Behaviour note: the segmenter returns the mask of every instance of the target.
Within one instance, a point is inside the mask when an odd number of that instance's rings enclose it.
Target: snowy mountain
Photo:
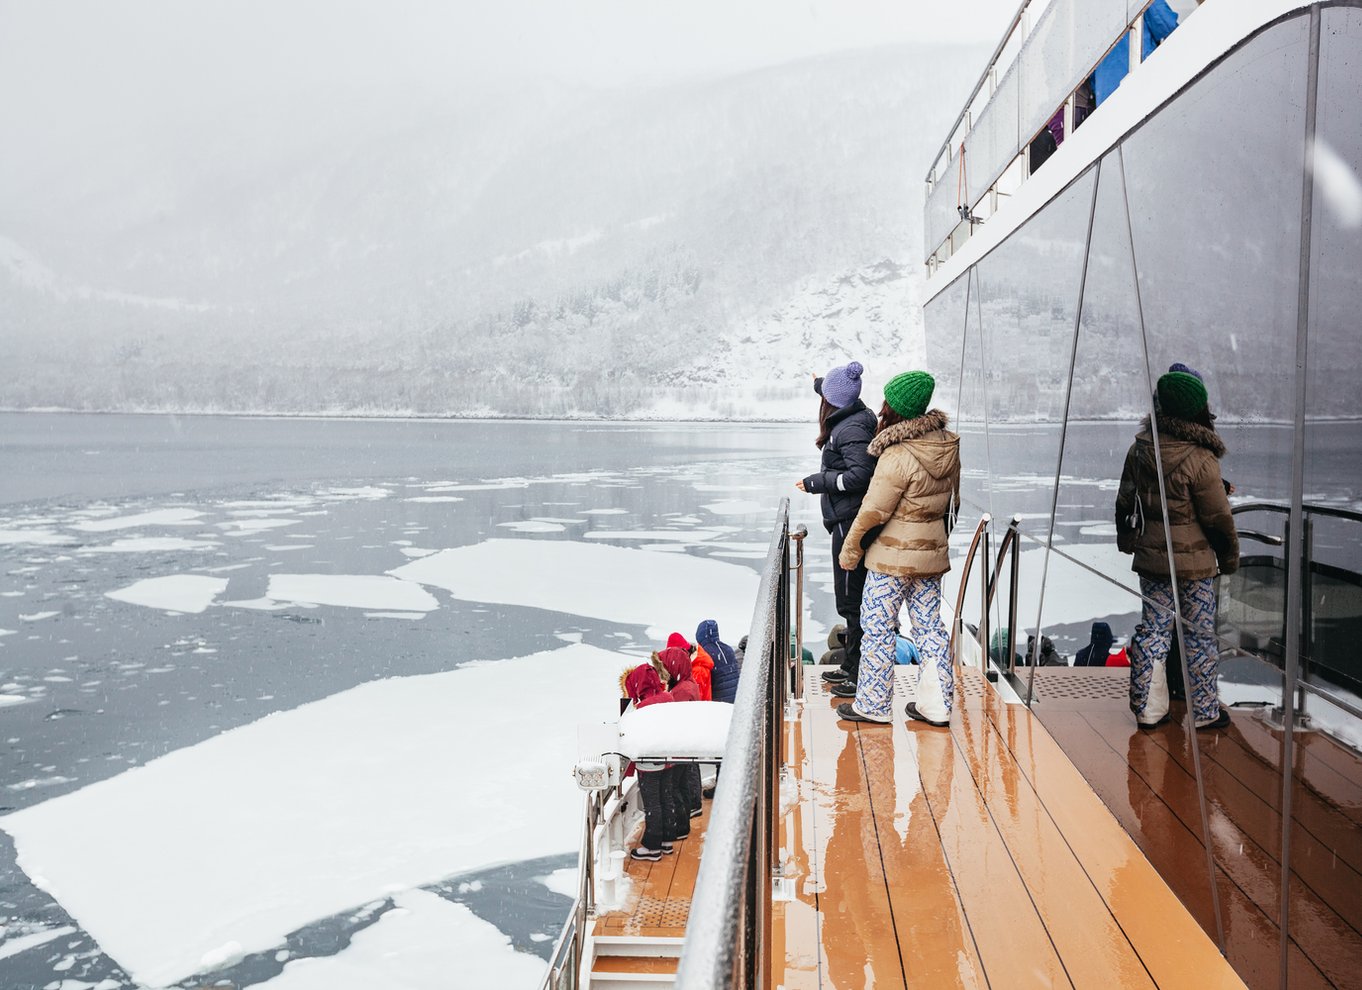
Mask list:
[[[108,155],[97,180],[77,183],[61,171],[0,191],[0,407],[539,415],[779,415],[777,397],[797,397],[802,418],[806,376],[855,354],[879,380],[920,354],[920,177],[978,58],[940,47],[881,49],[813,59],[739,75],[626,92],[548,87],[458,99],[423,94],[337,108],[319,97],[314,110],[265,135],[220,129],[220,114],[183,122],[173,136]]]

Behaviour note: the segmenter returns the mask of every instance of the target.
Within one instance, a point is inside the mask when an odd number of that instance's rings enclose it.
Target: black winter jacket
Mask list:
[[[866,449],[876,433],[876,417],[859,399],[851,405],[838,410],[830,417],[831,428],[828,440],[822,450],[821,471],[804,478],[805,491],[821,495],[821,510],[825,525],[830,531],[837,523],[855,519],[875,470],[876,460]]]

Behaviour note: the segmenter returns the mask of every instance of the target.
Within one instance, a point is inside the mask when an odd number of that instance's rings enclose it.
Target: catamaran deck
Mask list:
[[[841,723],[816,668],[809,668],[801,719],[785,723],[787,762],[799,785],[798,800],[782,818],[781,841],[795,897],[775,903],[773,985],[797,989],[875,985],[992,987],[1275,987],[1279,970],[1278,899],[1281,799],[1274,730],[1251,712],[1237,711],[1230,730],[1200,735],[1228,963],[1217,951],[1189,738],[1177,721],[1148,733],[1135,730],[1125,700],[1126,670],[1043,668],[1037,671],[1035,709],[1005,703],[975,669],[961,671],[960,700],[949,731],[908,722],[900,710],[912,696],[906,669],[900,668],[894,723],[887,726]],[[1362,979],[1362,759],[1325,735],[1300,736],[1293,807],[1291,987],[1359,987]],[[669,980],[685,930],[709,809],[660,863],[628,862],[633,887],[627,910],[596,919],[597,972]],[[653,940],[657,954],[613,955],[612,942]]]

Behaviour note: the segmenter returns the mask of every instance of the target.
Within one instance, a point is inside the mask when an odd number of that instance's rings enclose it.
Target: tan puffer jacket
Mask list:
[[[960,481],[959,436],[946,430],[947,416],[939,410],[930,410],[921,417],[896,424],[878,434],[869,445],[870,453],[878,458],[875,472],[860,509],[844,541],[839,563],[846,570],[854,569],[862,556],[861,544],[869,531],[884,526],[865,554],[867,569],[896,577],[930,577],[949,571],[946,517],[953,504],[958,506]]]
[[[1235,572],[1239,561],[1237,532],[1220,471],[1219,462],[1226,448],[1215,430],[1197,423],[1162,414],[1158,416],[1159,445],[1167,499],[1168,523],[1177,580],[1202,579]],[[1135,554],[1131,569],[1142,576],[1166,581],[1171,579],[1153,440],[1147,419],[1126,457],[1115,508],[1119,551]]]

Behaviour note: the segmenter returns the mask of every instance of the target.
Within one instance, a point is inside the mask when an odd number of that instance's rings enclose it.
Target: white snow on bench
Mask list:
[[[228,587],[228,579],[197,575],[178,574],[140,580],[129,586],[105,593],[106,597],[132,604],[179,613],[200,613],[213,603],[213,599]]]
[[[749,630],[760,578],[753,569],[712,559],[565,540],[546,541],[495,539],[475,545],[446,550],[388,571],[392,576],[446,589],[462,600],[531,607],[647,627],[664,635],[675,629],[691,640],[701,619],[717,619],[724,640],[734,643]]]
[[[701,701],[657,704],[627,711],[619,720],[619,753],[631,759],[644,759],[650,757],[676,757],[717,758],[723,755],[734,705],[721,702]]]
[[[523,658],[471,665],[440,674],[376,681],[233,730],[121,774],[0,819],[0,826],[14,838],[19,866],[61,905],[140,986],[164,987],[203,969],[204,958],[223,959],[277,947],[287,934],[313,922],[410,888],[488,866],[572,851],[580,840],[581,795],[569,774],[579,721],[616,717],[619,673],[628,659],[590,646],[577,644]],[[444,972],[446,982],[475,961],[467,959]],[[365,987],[393,985],[372,978]]]
[[[413,612],[427,612],[439,608],[439,602],[419,584],[379,575],[274,574],[269,577],[266,598],[279,602],[295,602],[386,611]]]
[[[441,990],[452,987],[535,987],[545,971],[545,963],[538,957],[514,950],[507,936],[462,904],[450,902],[429,891],[415,890],[396,895],[394,908],[387,911],[371,926],[357,933],[346,948],[330,957],[297,959],[287,963],[281,976],[253,986],[251,990]]]

